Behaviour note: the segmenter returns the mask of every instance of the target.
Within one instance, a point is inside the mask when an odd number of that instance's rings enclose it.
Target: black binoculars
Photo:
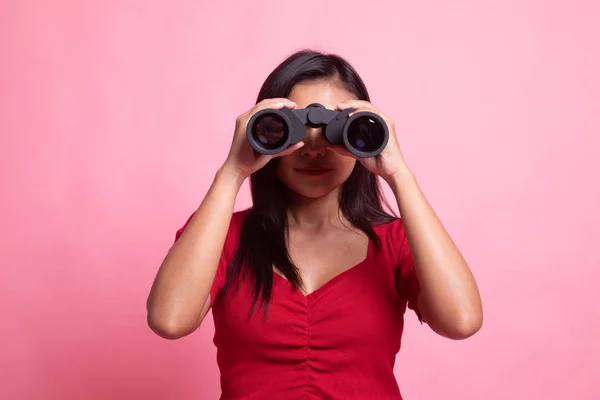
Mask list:
[[[373,157],[377,155],[386,147],[389,137],[388,127],[384,120],[377,114],[369,111],[360,111],[350,117],[347,116],[355,110],[351,108],[340,111],[326,109],[322,104],[314,103],[305,108],[293,110],[287,108],[277,109],[264,109],[257,112],[250,118],[247,127],[247,140],[254,150],[261,154],[270,155],[276,154],[284,150],[289,146],[302,141],[306,133],[306,126],[320,128],[326,140],[332,145],[344,145],[350,152],[359,157]]]

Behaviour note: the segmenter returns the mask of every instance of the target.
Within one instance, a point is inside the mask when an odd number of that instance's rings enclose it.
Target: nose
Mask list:
[[[327,140],[323,136],[321,128],[317,128],[307,127],[305,138],[303,140],[305,144],[300,150],[303,157],[309,157],[324,156],[327,151],[326,147],[328,144]]]

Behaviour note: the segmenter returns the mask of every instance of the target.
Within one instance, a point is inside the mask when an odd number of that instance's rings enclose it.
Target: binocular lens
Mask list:
[[[373,151],[379,148],[385,140],[385,134],[384,129],[379,122],[368,116],[363,116],[355,119],[348,128],[347,133],[348,142],[353,147],[358,150],[366,152]]]
[[[280,116],[273,114],[265,114],[259,118],[254,125],[253,134],[255,140],[267,149],[275,149],[282,145],[286,140],[288,133],[288,126]]]

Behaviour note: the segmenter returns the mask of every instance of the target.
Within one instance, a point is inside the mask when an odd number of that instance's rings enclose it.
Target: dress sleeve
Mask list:
[[[415,312],[420,322],[425,322],[418,307],[418,296],[420,292],[420,287],[411,251],[404,227],[400,219],[397,223],[395,242],[399,243],[398,256],[398,265],[399,271],[397,275],[397,285],[399,292],[407,301],[407,307]]]
[[[213,283],[210,292],[210,308],[212,308],[219,294],[223,288],[225,283],[227,268],[234,256],[237,245],[239,218],[239,214],[235,213],[232,218],[221,254]],[[192,214],[181,228],[176,231],[175,238],[175,242],[180,238],[191,221],[195,213]]]

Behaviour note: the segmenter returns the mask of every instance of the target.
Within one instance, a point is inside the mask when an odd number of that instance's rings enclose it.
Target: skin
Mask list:
[[[292,201],[288,210],[289,232],[288,246],[291,259],[298,268],[303,284],[302,292],[306,295],[319,288],[333,277],[363,261],[367,257],[368,239],[363,232],[355,228],[340,212],[338,202],[341,186],[349,177],[357,161],[328,148],[329,143],[325,140],[320,129],[308,127],[302,148],[281,158],[277,173],[279,178],[290,190]],[[333,109],[342,101],[354,96],[334,81],[322,81],[296,85],[288,97],[300,109],[314,102],[318,102],[328,108]],[[298,168],[304,168],[309,166],[331,168],[331,172],[322,177],[306,176],[298,172]]]
[[[288,99],[267,99],[238,117],[231,148],[226,160],[218,171],[208,192],[182,236],[172,247],[162,263],[150,293],[147,304],[149,326],[162,337],[174,339],[187,335],[199,327],[208,310],[210,302],[210,291],[238,192],[244,180],[274,157],[281,157],[277,173],[292,195],[288,213],[290,234],[288,244],[291,258],[297,266],[304,284],[302,291],[306,294],[317,289],[333,277],[365,259],[368,243],[366,236],[347,221],[339,211],[339,189],[350,174],[356,162],[360,162],[389,185],[397,201],[413,256],[421,290],[417,305],[432,330],[442,336],[457,340],[468,338],[481,328],[483,320],[482,304],[476,282],[465,260],[423,194],[414,175],[405,162],[396,135],[394,121],[370,103],[358,100],[335,80],[305,82],[295,86]],[[315,101],[328,108],[341,110],[350,107],[377,113],[385,120],[391,133],[388,145],[377,157],[365,159],[355,157],[342,147],[329,145],[318,129],[308,128],[303,141],[274,156],[261,155],[254,152],[244,136],[248,119],[261,108],[302,108]],[[316,165],[333,169],[330,173],[317,177],[300,174],[297,169]]]

